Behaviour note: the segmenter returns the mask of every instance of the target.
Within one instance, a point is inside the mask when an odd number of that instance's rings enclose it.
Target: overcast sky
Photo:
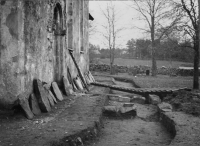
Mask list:
[[[142,27],[144,28],[148,26],[142,21],[138,20],[138,12],[137,12],[132,8],[129,6],[133,3],[129,1],[121,1],[117,0],[119,1],[113,1],[113,3],[115,6],[117,10],[117,15],[118,21],[117,26],[118,28],[125,27],[126,29],[127,30],[123,30],[119,35],[120,38],[117,39],[117,45],[121,47],[122,48],[126,48],[126,42],[132,38],[136,39],[137,38],[146,38],[149,36],[137,28],[136,28],[133,26]],[[104,32],[106,30],[101,26],[106,23],[106,20],[102,13],[102,10],[105,10],[107,3],[109,3],[109,1],[90,1],[89,4],[90,13],[94,18],[93,25],[95,25],[98,32],[91,36],[90,37],[90,43],[97,45],[100,45],[101,48],[107,48],[107,43],[103,36],[102,36],[100,32]]]

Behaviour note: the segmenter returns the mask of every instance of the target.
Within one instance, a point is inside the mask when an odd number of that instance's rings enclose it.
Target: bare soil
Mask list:
[[[146,104],[144,105],[134,103],[137,107],[137,116],[131,119],[123,119],[119,117],[115,119],[106,117],[104,123],[104,127],[102,131],[100,136],[97,141],[93,142],[90,146],[144,146],[165,146],[170,144],[171,140],[171,136],[165,128],[159,121],[157,111],[157,107],[154,105],[150,105]],[[130,83],[115,81],[117,85],[129,87],[133,87],[134,86]],[[125,92],[116,91],[112,90],[111,93],[114,94],[127,96],[129,95]]]
[[[173,105],[174,112],[175,111],[181,111],[186,113],[189,114],[196,116],[200,116],[200,94],[198,90],[190,92],[188,91],[183,91],[175,92],[171,95],[168,95],[168,96],[164,98],[164,101],[169,103]]]
[[[147,105],[143,105],[137,104],[137,112],[138,116],[132,119],[115,119],[105,118],[104,124],[104,128],[102,131],[100,136],[97,141],[92,143],[90,146],[157,146],[164,146],[168,145],[171,141],[171,136],[165,128],[158,120],[156,112],[157,112],[157,108],[155,106]]]
[[[103,96],[94,96],[87,94],[78,94],[78,92],[76,96],[67,96],[69,97],[64,96],[64,101],[60,102],[53,107],[51,112],[47,113],[43,113],[39,116],[37,116],[32,120],[26,119],[21,111],[16,112],[14,111],[0,111],[0,146],[48,146],[52,145],[56,146],[61,145],[66,145],[65,143],[63,144],[63,140],[66,142],[65,138],[78,133],[89,128],[94,126],[96,121],[99,121],[101,114],[101,109],[105,101]],[[99,93],[105,92],[105,88],[93,88],[93,92]]]

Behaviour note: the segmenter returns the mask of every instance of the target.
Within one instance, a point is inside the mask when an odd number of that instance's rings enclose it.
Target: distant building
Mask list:
[[[89,69],[88,44],[88,30],[89,8],[88,10],[89,0],[1,0],[0,3],[0,108],[10,108],[17,99],[19,95],[25,92],[31,93],[33,90],[33,80],[37,78],[44,82],[50,82],[55,81],[60,83],[62,76],[67,76],[67,67],[69,67],[72,75],[77,76],[77,71],[73,62],[69,54],[69,49],[73,51],[75,58],[83,73]],[[89,19],[93,19],[91,15]]]

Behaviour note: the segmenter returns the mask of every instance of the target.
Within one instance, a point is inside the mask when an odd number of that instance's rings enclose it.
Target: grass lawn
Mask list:
[[[114,64],[125,66],[129,66],[142,65],[146,65],[151,66],[151,60],[143,60],[133,59],[129,59],[115,58],[115,62]],[[177,68],[180,66],[184,65],[185,67],[185,65],[188,66],[192,66],[192,63],[185,62],[173,61],[172,62],[168,61],[157,60],[157,67],[161,67],[163,66]],[[105,64],[109,64],[110,61],[109,58],[105,58],[107,59],[100,59],[101,62]]]
[[[157,77],[147,76],[143,75],[135,76],[129,75],[126,73],[120,73],[117,75],[113,75],[123,78],[128,78],[133,80],[136,84],[142,88],[159,88],[185,88],[183,87],[191,88],[192,90],[193,84],[193,77],[191,76],[187,77],[179,76],[175,77],[171,77],[166,75],[157,75]],[[110,76],[110,74],[108,73],[97,73],[97,72],[93,74],[100,75],[106,75]]]
[[[140,86],[140,87],[147,88],[158,88],[156,87],[164,88],[162,87],[171,88],[184,88],[182,87],[192,88],[193,84],[193,78],[191,77],[172,77],[161,75],[156,76],[158,77],[147,76],[149,77],[145,76],[132,77],[136,84]]]

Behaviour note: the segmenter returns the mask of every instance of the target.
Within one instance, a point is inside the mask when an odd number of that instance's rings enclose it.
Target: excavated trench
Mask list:
[[[144,104],[138,103],[134,103],[137,107],[137,116],[128,119],[104,117],[104,126],[102,130],[98,139],[89,146],[157,146],[164,146],[169,145],[173,137],[172,136],[167,130],[159,121],[157,106],[143,103]],[[120,81],[115,80],[115,84],[125,87],[134,87],[133,83],[128,82]],[[110,92],[113,94],[126,96],[130,97],[134,95],[124,92],[111,90]]]

